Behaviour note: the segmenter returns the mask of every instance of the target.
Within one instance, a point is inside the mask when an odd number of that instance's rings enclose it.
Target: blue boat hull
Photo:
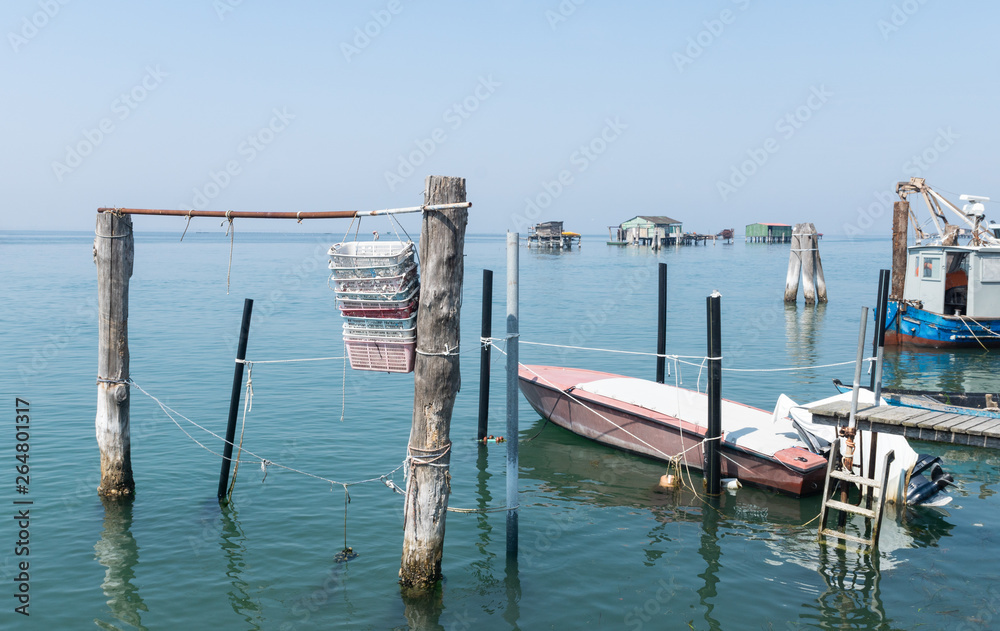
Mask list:
[[[950,348],[976,346],[1000,347],[1000,319],[977,319],[975,322],[965,316],[945,316],[894,301],[889,301],[887,310],[885,344],[889,346],[904,345],[939,348]]]

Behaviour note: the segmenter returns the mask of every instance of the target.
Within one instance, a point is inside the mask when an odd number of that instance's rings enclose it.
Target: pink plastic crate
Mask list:
[[[375,318],[405,319],[417,312],[418,300],[414,298],[407,302],[372,302],[358,301],[340,302],[340,310],[344,316],[352,317]]]
[[[399,373],[408,373],[413,371],[415,355],[415,342],[398,342],[346,339],[345,344],[352,369],[359,370]]]

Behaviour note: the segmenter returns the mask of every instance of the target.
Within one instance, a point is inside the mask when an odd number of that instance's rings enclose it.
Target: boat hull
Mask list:
[[[519,380],[522,393],[539,415],[566,429],[586,438],[622,450],[663,461],[669,461],[671,456],[677,456],[692,469],[702,470],[704,454],[702,447],[706,432],[705,427],[652,410],[574,388],[579,383],[602,378],[618,378],[618,375],[585,370],[537,366],[525,366],[520,369]],[[722,475],[739,479],[743,483],[796,496],[801,496],[821,492],[824,483],[826,459],[801,448],[782,449],[772,456],[759,453],[722,441]]]
[[[974,321],[964,316],[948,316],[937,314],[898,301],[889,301],[887,310],[885,342],[886,346],[912,346],[930,348],[952,348],[985,346],[990,347],[1000,347],[1000,319],[984,319],[978,318]]]

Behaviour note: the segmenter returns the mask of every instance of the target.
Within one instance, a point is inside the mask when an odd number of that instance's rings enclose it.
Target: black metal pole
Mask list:
[[[887,291],[885,285],[886,281],[885,270],[880,270],[877,295],[876,312],[876,324],[872,342],[872,356],[876,355],[877,350],[879,343],[879,331],[883,332],[882,333],[883,346],[884,344],[884,324],[885,314],[883,302],[883,295],[887,295]],[[870,390],[875,391],[876,373],[872,366],[870,382]]]
[[[720,449],[721,423],[721,384],[722,370],[721,347],[721,295],[716,291],[706,299],[708,339],[708,427],[705,441],[704,458],[704,469],[706,492],[710,495],[717,495],[721,493],[721,464]]]
[[[248,298],[245,300],[237,351],[235,368],[227,427],[218,490],[218,498],[221,503],[226,497],[235,433],[245,365],[241,360],[245,360],[248,336],[253,304],[253,300]]]
[[[658,289],[657,345],[656,383],[664,383],[665,371],[666,329],[667,273],[667,264],[660,262],[659,266]]]
[[[481,442],[487,436],[488,426],[488,415],[490,388],[490,368],[491,346],[489,342],[482,342],[481,347],[479,406],[477,440]],[[492,319],[492,302],[493,274],[492,270],[483,269],[482,311],[481,337],[485,339],[491,337]]]

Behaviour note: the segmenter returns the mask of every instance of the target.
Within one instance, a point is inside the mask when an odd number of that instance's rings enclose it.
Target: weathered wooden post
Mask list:
[[[468,216],[467,208],[441,210],[424,210],[420,243],[421,281],[417,323],[417,355],[415,363],[414,405],[407,459],[409,467],[404,509],[404,537],[400,571],[400,584],[405,588],[428,589],[441,579],[441,565],[450,482],[450,425],[455,399],[460,387],[459,356],[459,318],[462,299],[464,239]],[[425,205],[466,202],[465,178],[430,176],[425,181]]]
[[[802,279],[805,304],[814,304],[818,302],[827,302],[827,293],[818,244],[818,237],[815,227],[812,223],[801,223],[795,225],[792,232],[789,265],[786,277],[786,287],[784,297],[786,303],[796,303],[800,272]]]
[[[896,201],[893,206],[892,245],[892,276],[889,300],[896,301],[902,300],[903,295],[906,267],[908,232],[909,201]]]
[[[99,211],[96,222],[94,256],[98,276],[99,346],[97,389],[96,435],[101,457],[101,480],[98,490],[99,495],[107,497],[129,496],[134,493],[134,482],[130,456],[130,412],[128,327],[128,287],[133,268],[134,244],[131,216]]]
[[[784,296],[784,302],[788,303],[792,303],[796,302],[801,268],[802,263],[801,258],[802,241],[800,235],[803,224],[796,224],[793,229],[791,241],[789,264],[786,276],[786,286]]]

